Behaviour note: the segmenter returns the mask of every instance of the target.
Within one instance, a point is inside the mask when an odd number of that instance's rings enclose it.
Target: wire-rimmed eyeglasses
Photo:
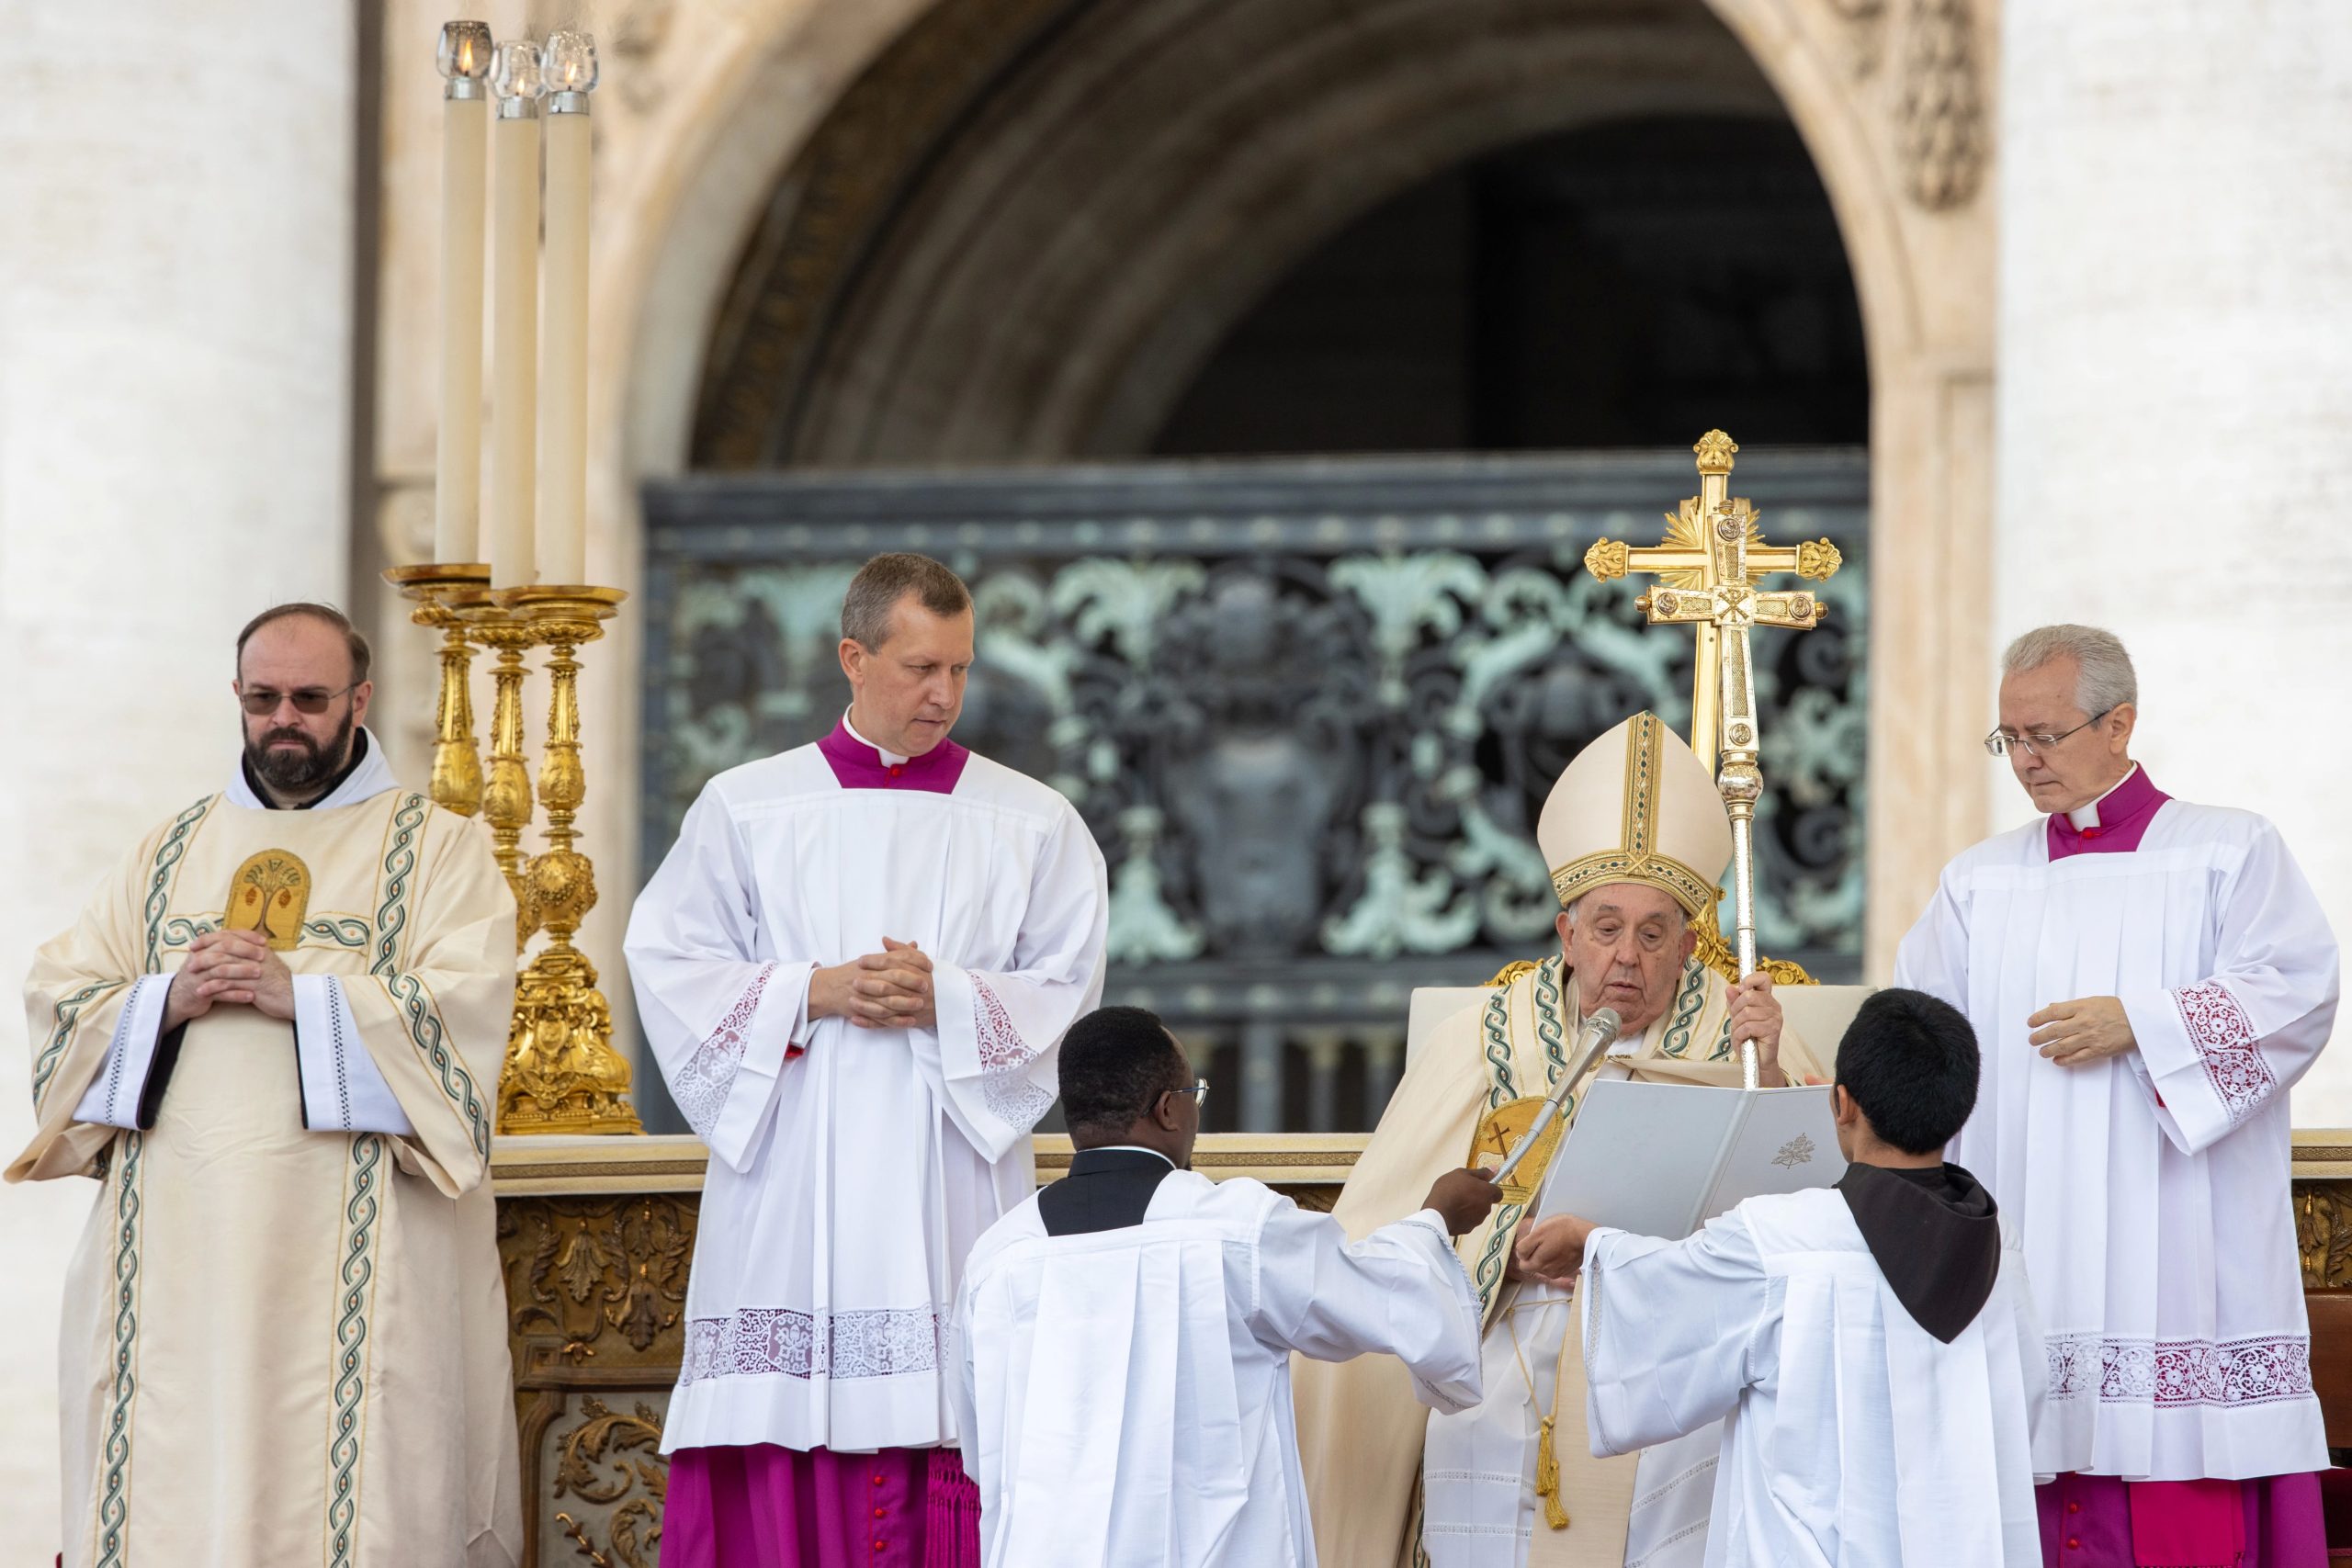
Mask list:
[[[259,716],[275,713],[281,703],[290,701],[297,711],[305,715],[315,716],[324,713],[333,701],[356,689],[357,682],[346,687],[332,691],[316,687],[301,688],[283,693],[266,687],[241,688],[238,694],[240,704],[247,714]]]
[[[1206,1095],[1209,1089],[1208,1080],[1204,1077],[1197,1079],[1194,1085],[1186,1089],[1179,1089],[1169,1091],[1172,1094],[1182,1094],[1194,1099],[1196,1105],[1204,1107]]]
[[[2013,746],[2037,757],[2076,733],[2097,724],[2112,711],[2111,707],[2095,715],[2082,723],[2062,733],[2030,732],[2010,735],[1997,728],[1984,738],[1984,744],[1989,755],[2002,757]]]

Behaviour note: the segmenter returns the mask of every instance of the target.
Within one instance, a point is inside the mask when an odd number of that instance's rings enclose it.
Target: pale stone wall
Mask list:
[[[16,990],[35,945],[66,925],[108,868],[154,821],[223,782],[236,745],[230,646],[244,617],[275,599],[346,596],[353,39],[349,8],[304,0],[117,0],[97,13],[40,0],[0,3],[0,735],[6,736],[0,807],[0,1144],[11,1156],[29,1134],[27,1043]],[[78,1179],[0,1190],[0,1568],[46,1566],[57,1550],[56,1331],[61,1275],[96,1189]]]
[[[2352,823],[2343,811],[2352,749],[2340,717],[2352,626],[2343,609],[2352,573],[2352,51],[2340,44],[2341,10],[2327,0],[2287,0],[2254,10],[2178,0],[2085,0],[2014,8],[2006,21],[2003,140],[2008,149],[2001,244],[1997,626],[2004,637],[2052,619],[2106,625],[2132,648],[2143,689],[2139,754],[2172,795],[2256,810],[2278,822],[2343,936],[2352,936]],[[2300,1125],[2352,1124],[2352,1053],[2341,1044],[2319,1062],[2294,1098]],[[2023,820],[2030,808],[2006,777],[1992,796],[2002,826]],[[1978,724],[1990,727],[1992,678],[1985,672]]]

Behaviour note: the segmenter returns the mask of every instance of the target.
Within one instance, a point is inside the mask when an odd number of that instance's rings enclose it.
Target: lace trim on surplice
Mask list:
[[[2218,981],[2207,980],[2171,993],[2189,1039],[2200,1053],[2208,1077],[2232,1124],[2240,1121],[2265,1103],[2276,1089],[2276,1077],[2262,1055],[2252,1024],[2235,998]]]
[[[688,1320],[680,1385],[725,1377],[773,1375],[857,1379],[935,1372],[940,1363],[940,1318],[932,1308],[889,1308],[820,1314],[786,1308],[745,1307],[724,1316]]]
[[[2197,1340],[2153,1341],[2076,1334],[2052,1337],[2047,1342],[2049,1399],[2096,1398],[2105,1404],[2149,1404],[2159,1409],[2212,1406],[2231,1407],[2312,1397],[2308,1337],[2281,1336],[2222,1342]]]
[[[772,963],[763,965],[744,991],[735,1000],[712,1032],[698,1044],[672,1086],[673,1100],[695,1132],[707,1141],[712,1138],[749,1043],[751,1025],[776,964]]]
[[[1024,1131],[1034,1126],[1051,1106],[1055,1093],[1032,1082],[1025,1074],[1039,1054],[1020,1033],[1008,1010],[986,982],[976,975],[969,977],[974,1001],[976,1049],[982,1071],[981,1094],[988,1110],[1006,1125]]]

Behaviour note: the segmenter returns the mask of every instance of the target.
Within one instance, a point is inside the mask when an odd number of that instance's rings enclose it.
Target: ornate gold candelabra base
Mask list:
[[[571,940],[597,898],[592,861],[577,850],[574,821],[587,789],[579,744],[578,649],[602,636],[602,622],[615,615],[625,595],[621,590],[589,586],[541,586],[503,592],[495,597],[512,623],[548,649],[549,708],[538,786],[538,802],[547,811],[546,849],[519,868],[517,892],[523,927],[546,931],[549,942],[519,976],[514,1021],[499,1092],[498,1130],[503,1133],[640,1134],[643,1127],[625,1099],[632,1077],[628,1064],[612,1046],[609,1010],[593,966]]]
[[[505,1062],[500,1077],[496,1130],[501,1134],[640,1134],[644,1129],[627,1099],[632,1077],[628,1063],[612,1045],[610,1013],[590,961],[568,945],[541,952],[519,976]]]

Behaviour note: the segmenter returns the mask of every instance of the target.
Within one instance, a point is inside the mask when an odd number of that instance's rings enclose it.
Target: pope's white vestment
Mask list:
[[[515,1562],[522,1545],[512,1374],[489,1165],[493,1109],[515,980],[514,905],[481,829],[398,786],[371,743],[352,772],[309,809],[267,809],[242,774],[144,836],[72,929],[40,950],[28,987],[38,1133],[7,1178],[96,1177],[99,1191],[67,1277],[61,1339],[64,1563],[70,1568],[315,1564],[322,1568],[486,1568]],[[260,931],[292,975],[292,1020],[227,1002],[167,1032],[164,999],[196,938],[224,926]],[[30,1555],[54,1550],[32,1499],[15,1498],[6,1515]]]
[[[1894,983],[1939,995],[1968,1014],[1984,1053],[1976,1110],[1949,1156],[1978,1173],[2019,1235],[2049,1346],[2050,1408],[2036,1434],[2036,1469],[2147,1480],[2244,1479],[2325,1469],[2329,1459],[2309,1365],[2309,1336],[2290,1197],[2290,1090],[2329,1037],[2338,996],[2337,949],[2322,910],[2274,826],[2255,814],[2165,799],[2135,773],[2099,807],[2150,814],[2134,848],[2052,854],[2073,837],[2045,819],[1980,843],[1947,866],[1933,903],[1900,946]],[[2103,996],[2120,998],[2138,1046],[2086,1066],[2057,1066],[2029,1043],[2028,1017],[2052,1002]]]
[[[979,1484],[987,1568],[1287,1568],[1317,1562],[1290,1394],[1291,1353],[1333,1361],[1377,1352],[1399,1358],[1422,1404],[1453,1411],[1479,1400],[1479,1301],[1439,1216],[1426,1209],[1351,1245],[1341,1225],[1244,1178],[1218,1184],[1182,1170],[1162,1179],[1140,1224],[1087,1234],[1048,1235],[1034,1198],[983,1236],[969,1262],[960,1311],[967,1461]]]
[[[1076,811],[1053,789],[945,741],[923,758],[889,760],[842,727],[822,741],[726,772],[707,785],[634,910],[626,946],[648,1040],[681,1111],[712,1150],[688,1292],[684,1360],[665,1422],[664,1451],[720,1444],[860,1451],[955,1442],[940,1348],[966,1255],[983,1231],[1035,1189],[1029,1132],[1055,1099],[1059,1035],[1100,997],[1107,906],[1103,860]],[[883,951],[885,938],[914,942],[933,961],[937,1028],[867,1029],[805,1015],[812,972]]]
[[[1705,1558],[1708,1568],[2036,1568],[2041,1561],[2029,1434],[2042,1395],[2042,1352],[2018,1251],[2005,1247],[1990,1298],[1948,1345],[1916,1323],[1886,1281],[1838,1190],[1750,1199],[1679,1244],[1600,1228],[1589,1238],[1580,1289],[1589,1438],[1594,1453],[1625,1453],[1724,1418]]]

